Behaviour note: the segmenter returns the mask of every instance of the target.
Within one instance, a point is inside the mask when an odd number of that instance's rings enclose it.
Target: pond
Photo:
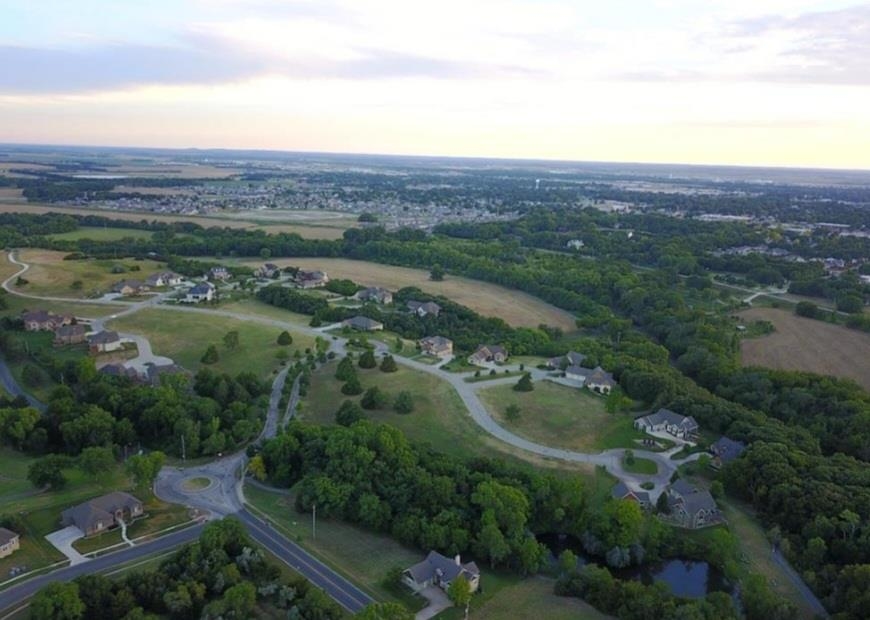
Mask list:
[[[673,595],[688,598],[700,598],[713,591],[731,592],[731,587],[721,572],[704,561],[671,558],[659,562],[610,570],[615,578],[636,580],[648,585],[658,582],[665,583]],[[550,562],[555,563],[559,554],[565,549],[569,549],[577,556],[579,565],[590,563],[604,566],[603,559],[591,557],[584,553],[580,541],[571,536],[544,534],[536,537],[550,550]]]

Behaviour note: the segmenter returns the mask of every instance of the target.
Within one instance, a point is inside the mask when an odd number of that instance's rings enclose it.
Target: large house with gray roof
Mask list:
[[[710,465],[717,470],[736,459],[745,451],[746,447],[744,443],[723,436],[710,446],[710,452],[714,455]]]
[[[359,315],[342,321],[341,326],[360,331],[379,331],[384,329],[384,324],[368,317]]]
[[[479,588],[480,570],[474,562],[462,563],[459,554],[452,559],[445,556],[435,551],[430,551],[427,557],[421,562],[403,571],[402,576],[402,581],[416,592],[420,591],[432,585],[436,585],[446,591],[452,581],[462,574],[470,585],[471,592],[475,592]]]
[[[696,487],[684,479],[679,479],[666,488],[668,506],[670,510],[672,520],[681,526],[691,529],[697,529],[721,523],[723,519],[711,494],[707,491]]]
[[[73,525],[77,527],[87,536],[94,535],[115,527],[122,521],[128,522],[144,514],[143,502],[128,493],[116,491],[87,501],[63,511],[61,517],[62,525],[67,526]]]
[[[689,416],[684,416],[668,409],[662,408],[653,414],[637,418],[634,422],[635,429],[647,432],[657,432],[664,431],[673,436],[684,439],[689,440],[696,438],[700,427],[693,417]]]

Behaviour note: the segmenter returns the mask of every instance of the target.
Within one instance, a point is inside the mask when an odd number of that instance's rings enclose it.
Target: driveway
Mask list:
[[[415,620],[427,620],[435,616],[446,609],[454,605],[449,599],[445,592],[439,587],[435,585],[432,585],[419,592],[420,595],[429,601],[429,605],[415,614]]]
[[[87,558],[74,549],[72,545],[75,541],[84,537],[83,532],[77,527],[72,525],[51,533],[45,536],[48,541],[69,559],[71,566],[83,563],[90,560]]]

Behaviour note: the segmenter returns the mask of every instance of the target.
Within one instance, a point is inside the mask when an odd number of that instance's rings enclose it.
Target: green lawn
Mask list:
[[[625,470],[632,473],[647,475],[655,475],[658,470],[657,464],[653,461],[648,459],[638,457],[634,457],[631,463],[626,459],[624,459],[622,464]]]
[[[629,415],[620,413],[610,414],[605,409],[605,402],[603,398],[585,391],[547,381],[536,382],[532,392],[516,392],[511,384],[479,389],[478,394],[492,416],[504,427],[521,436],[546,445],[581,451],[592,451],[615,447],[636,447],[632,440],[642,437],[642,433],[633,429],[633,420]],[[516,404],[520,409],[519,419],[507,420],[505,413],[510,404]]]
[[[492,375],[489,369],[485,371],[481,372],[480,376],[465,377],[464,381],[470,383],[477,383],[506,378],[519,377],[526,373],[519,371],[506,372],[503,370]]]
[[[234,375],[244,371],[253,372],[264,379],[281,366],[275,356],[280,348],[291,353],[297,349],[303,350],[314,345],[314,339],[306,334],[293,332],[293,346],[281,347],[275,343],[281,329],[249,321],[244,321],[216,315],[210,316],[166,310],[146,309],[110,322],[111,329],[141,334],[149,338],[154,353],[169,357],[184,367],[194,372],[204,365],[199,361],[210,343],[218,347],[220,360],[209,368]],[[224,334],[234,330],[239,332],[239,347],[234,350],[227,349],[223,343]]]
[[[65,346],[57,348],[53,346],[53,333],[45,331],[33,332],[16,331],[10,332],[11,340],[11,346],[30,353],[29,357],[8,356],[7,362],[13,375],[21,386],[40,399],[45,400],[57,384],[52,376],[45,372],[43,382],[39,385],[30,385],[23,381],[22,373],[25,365],[30,364],[45,368],[40,361],[50,357],[61,362],[75,361],[87,356],[87,349],[85,344]]]
[[[56,240],[66,240],[75,241],[83,239],[88,239],[96,241],[114,241],[127,238],[140,239],[150,239],[153,234],[151,231],[136,229],[105,227],[91,227],[83,226],[74,231],[49,235],[46,237]]]
[[[338,520],[318,518],[316,538],[313,537],[311,514],[299,514],[295,509],[292,495],[283,495],[262,490],[247,484],[244,491],[247,502],[270,517],[287,536],[315,554],[322,560],[362,587],[378,600],[396,600],[410,604],[414,599],[400,590],[385,586],[384,579],[391,570],[397,567],[405,568],[420,561],[426,553],[404,547],[390,537],[372,532]]]
[[[264,303],[252,297],[245,297],[247,298],[236,299],[227,303],[221,302],[218,307],[222,310],[259,316],[262,317],[272,319],[308,326],[311,319],[309,316],[293,312]]]
[[[574,597],[560,597],[553,594],[554,581],[543,577],[533,577],[514,582],[507,582],[490,597],[488,597],[491,579],[485,570],[481,578],[485,593],[476,598],[484,599],[475,607],[473,617],[479,620],[524,620],[528,618],[539,618],[549,620],[605,620],[611,617],[601,613],[581,599]],[[438,618],[460,618],[459,610],[451,610]]]

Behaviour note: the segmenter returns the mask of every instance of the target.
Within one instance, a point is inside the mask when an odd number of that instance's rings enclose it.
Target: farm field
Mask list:
[[[479,397],[495,420],[501,425],[519,435],[546,445],[581,451],[592,451],[620,447],[637,447],[633,439],[644,437],[642,433],[633,429],[633,417],[624,413],[611,414],[606,411],[604,398],[577,389],[547,381],[536,382],[533,392],[514,392],[512,384],[481,388],[478,392]],[[513,421],[506,418],[505,411],[513,403],[520,408],[519,418]]]
[[[149,339],[155,354],[169,357],[188,370],[195,372],[204,365],[199,361],[209,344],[216,344],[220,357],[218,362],[209,366],[213,370],[234,375],[243,372],[252,372],[262,378],[269,376],[280,365],[275,355],[280,348],[291,352],[313,346],[315,339],[305,334],[292,332],[294,342],[291,347],[281,347],[275,342],[281,330],[278,328],[221,316],[208,316],[201,314],[152,309],[146,309],[139,312],[109,322],[110,328],[144,335]],[[229,351],[223,344],[224,334],[234,330],[239,332],[239,348]]]
[[[88,239],[96,241],[113,241],[126,238],[143,239],[150,239],[154,233],[150,231],[138,229],[103,227],[87,227],[83,226],[74,231],[49,235],[48,237],[55,240],[67,240],[76,241],[82,239]]]
[[[153,273],[165,268],[164,264],[149,260],[113,259],[63,261],[63,257],[68,253],[44,250],[24,249],[19,252],[19,260],[32,265],[23,277],[29,282],[25,286],[17,287],[21,292],[32,295],[55,296],[70,298],[86,298],[109,292],[113,283],[123,279],[134,279],[143,280]],[[122,273],[112,273],[112,269],[118,267],[127,269]],[[77,281],[81,283],[81,288],[73,288],[73,284]]]
[[[17,188],[3,187],[0,190],[0,203],[19,203],[24,201],[23,194],[23,190]]]
[[[261,302],[253,297],[247,298],[239,299],[228,302],[221,302],[219,306],[219,310],[258,316],[265,318],[283,321],[293,324],[298,324],[304,326],[308,326],[312,317],[306,315],[300,314]]]
[[[752,308],[739,314],[747,320],[767,320],[774,324],[776,331],[763,337],[743,340],[741,344],[741,360],[744,366],[763,366],[786,370],[799,370],[831,375],[853,380],[870,390],[870,334],[840,326],[797,316],[786,310],[770,308]]]
[[[330,258],[284,258],[271,261],[282,266],[298,266],[304,268],[325,270],[331,278],[346,278],[363,285],[380,286],[393,290],[408,286],[416,286],[429,293],[443,295],[486,316],[500,317],[511,325],[535,327],[543,323],[571,332],[576,330],[575,319],[571,314],[525,293],[495,285],[456,276],[448,276],[441,282],[430,281],[428,271],[353,260]],[[259,265],[263,261],[243,261],[249,265]]]
[[[478,427],[470,417],[459,397],[450,384],[432,375],[401,367],[394,373],[384,373],[377,369],[357,369],[362,384],[365,389],[374,385],[394,397],[401,390],[410,391],[414,399],[415,409],[411,414],[402,415],[393,411],[391,406],[385,409],[365,412],[369,419],[398,427],[412,441],[428,444],[435,450],[463,458],[480,456],[501,458],[512,457],[517,463],[524,462],[539,466],[586,474],[591,470],[585,465],[545,459],[512,447],[493,438]],[[358,401],[362,396],[349,397],[340,392],[341,383],[334,378],[336,363],[329,363],[312,374],[309,395],[304,401],[299,418],[304,421],[320,424],[334,424],[334,413],[345,399]]]

